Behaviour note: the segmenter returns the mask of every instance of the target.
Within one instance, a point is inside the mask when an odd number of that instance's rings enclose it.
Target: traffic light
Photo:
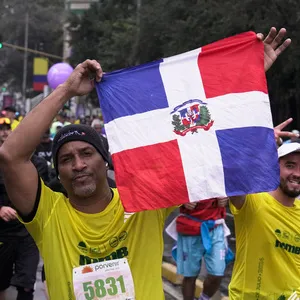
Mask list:
[[[3,48],[2,37],[2,35],[0,35],[0,49]]]

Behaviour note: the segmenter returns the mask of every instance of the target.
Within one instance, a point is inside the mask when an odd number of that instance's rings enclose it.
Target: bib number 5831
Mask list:
[[[100,279],[93,281],[85,282],[81,283],[83,284],[83,289],[85,293],[85,299],[88,300],[92,300],[96,297],[101,298],[105,297],[106,295],[113,296],[118,294],[125,293],[126,291],[124,283],[123,276],[119,277],[115,279],[114,277],[109,277],[104,280]],[[110,287],[105,287],[108,285]]]

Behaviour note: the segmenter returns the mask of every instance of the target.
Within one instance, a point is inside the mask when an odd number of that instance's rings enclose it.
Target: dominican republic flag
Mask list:
[[[264,58],[263,43],[258,40],[254,32],[247,32],[208,45],[189,52],[146,64],[105,74],[102,80],[96,87],[104,118],[106,131],[115,168],[116,182],[125,210],[131,212],[168,207],[215,197],[240,195],[275,190],[279,183],[279,168],[264,67]]]

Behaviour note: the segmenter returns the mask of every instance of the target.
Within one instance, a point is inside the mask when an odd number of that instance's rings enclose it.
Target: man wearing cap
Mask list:
[[[236,258],[231,282],[229,288],[230,299],[274,299],[278,300],[287,299],[300,287],[300,200],[296,199],[300,192],[300,143],[284,144],[278,148],[278,152],[280,171],[280,186],[274,191],[230,198],[230,208],[234,216],[236,235]],[[276,141],[281,136],[288,136],[280,130],[293,119],[289,119],[275,128]]]
[[[5,173],[5,181],[10,198],[18,209],[19,215],[34,238],[43,256],[50,299],[93,299],[108,296],[116,299],[159,300],[164,299],[161,275],[161,267],[163,248],[162,234],[165,220],[172,208],[134,213],[125,213],[117,189],[109,188],[106,178],[108,165],[107,156],[103,149],[97,133],[90,127],[75,125],[65,126],[59,131],[53,142],[53,160],[60,180],[67,192],[68,199],[62,194],[51,191],[38,176],[29,159],[31,154],[39,143],[40,137],[49,127],[53,119],[68,100],[74,96],[85,95],[93,90],[94,82],[89,79],[90,72],[95,73],[95,78],[98,83],[103,74],[100,64],[93,60],[87,60],[77,66],[66,82],[60,86],[29,113],[0,149],[0,161]],[[265,70],[269,69],[282,51],[290,44],[290,40],[282,41],[286,31],[282,29],[278,33],[273,27],[264,42],[265,48]],[[262,40],[262,34],[257,37]],[[134,193],[135,187],[130,191]]]
[[[18,126],[20,122],[19,121],[15,119],[16,115],[16,111],[15,107],[11,106],[4,108],[5,114],[6,117],[10,119],[11,123],[11,129],[13,130]]]

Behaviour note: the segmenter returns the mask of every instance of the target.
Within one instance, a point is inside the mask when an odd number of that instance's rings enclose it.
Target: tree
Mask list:
[[[28,47],[34,49],[58,55],[62,54],[63,33],[62,32],[64,16],[64,0],[54,0],[50,1],[42,0],[30,0],[24,1],[12,0],[8,1],[2,0],[0,3],[0,32],[2,32],[3,41],[15,45],[24,46],[25,11],[29,11],[29,32]],[[0,63],[0,84],[6,83],[10,83],[9,89],[15,92],[20,92],[22,88],[23,66],[23,58],[24,52],[4,47],[1,50]],[[33,63],[33,59],[36,55],[28,52],[27,90],[30,91],[32,85]],[[50,65],[59,61],[53,59],[49,59]],[[29,96],[30,92],[26,95]]]
[[[99,3],[95,3],[92,7],[81,16],[71,15],[69,19],[69,26],[71,38],[72,54],[70,61],[74,66],[86,59],[97,59],[101,61],[102,66],[106,71],[110,71],[130,66],[132,58],[132,46],[135,42],[135,38],[137,31],[135,24],[136,11],[136,7],[133,1],[104,0],[100,0]],[[96,106],[98,106],[97,94],[94,92],[87,96],[87,101],[91,101]],[[77,28],[77,30],[73,30],[70,28]]]
[[[135,5],[130,1],[104,0],[93,5],[90,10],[86,11],[81,18],[74,15],[69,18],[70,24],[69,28],[80,28],[75,31],[70,31],[72,40],[71,39],[72,52],[71,63],[76,64],[88,58],[101,60],[103,66],[107,71],[129,66],[130,56],[136,32],[135,21]]]
[[[297,41],[298,30],[300,23],[299,12],[295,9],[298,3],[294,0],[276,0],[269,2],[261,0],[252,0],[238,1],[230,0],[222,2],[215,0],[143,0],[140,12],[140,19],[137,23],[136,0],[127,1],[105,0],[100,0],[80,19],[73,20],[74,24],[80,25],[80,29],[72,34],[72,40],[73,50],[72,61],[77,63],[87,58],[95,58],[100,60],[105,71],[115,70],[139,63],[146,62],[188,51],[229,36],[250,30],[267,33],[271,26],[286,27],[290,36],[294,41],[291,47],[280,58],[267,74],[269,91],[274,122],[276,124],[291,116],[295,118],[293,126],[300,128],[300,101],[297,96],[300,92],[299,70],[300,66],[300,45]],[[136,37],[139,33],[138,44]]]

